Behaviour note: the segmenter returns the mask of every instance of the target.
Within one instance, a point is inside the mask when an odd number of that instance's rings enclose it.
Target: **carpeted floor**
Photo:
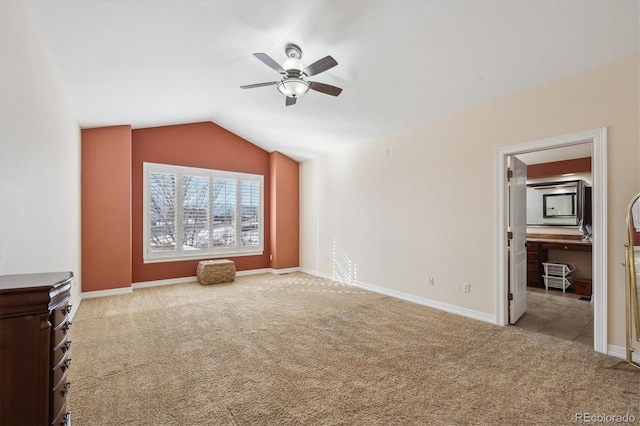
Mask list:
[[[194,283],[135,290],[131,295],[83,300],[71,329],[72,348],[71,389],[68,399],[74,425],[464,425],[574,424],[576,413],[616,415],[631,414],[640,423],[640,371],[627,366],[610,369],[619,359],[597,353],[584,345],[511,327],[495,326],[300,273],[279,276],[263,275],[239,277],[235,283],[211,286]]]

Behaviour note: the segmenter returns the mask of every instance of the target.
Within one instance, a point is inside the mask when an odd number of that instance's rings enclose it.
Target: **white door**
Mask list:
[[[509,229],[511,238],[509,244],[509,320],[512,325],[523,315],[527,307],[527,269],[526,232],[526,185],[527,173],[526,164],[512,156],[510,161],[512,176],[508,181],[509,201]]]

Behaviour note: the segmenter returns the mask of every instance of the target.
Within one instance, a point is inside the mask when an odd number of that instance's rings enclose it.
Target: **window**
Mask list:
[[[264,245],[263,238],[263,176],[248,174],[148,163],[144,163],[144,262],[155,262],[232,255],[251,255],[262,254]]]

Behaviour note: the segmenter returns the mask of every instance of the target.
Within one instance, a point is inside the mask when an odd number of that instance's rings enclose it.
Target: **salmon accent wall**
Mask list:
[[[227,257],[235,262],[237,271],[270,268],[269,258],[271,210],[270,201],[271,182],[269,153],[234,134],[211,122],[189,124],[132,130],[132,161],[131,165],[132,187],[131,211],[132,215],[132,283],[195,276],[198,260],[155,263],[143,263],[143,162],[149,162],[264,175],[264,227],[264,255],[251,256]]]
[[[271,245],[271,253],[273,257],[271,267],[277,270],[299,266],[299,163],[276,151],[270,154],[271,176]]]
[[[81,130],[81,200],[82,264],[81,279],[83,292],[126,287],[130,287],[132,274],[131,260],[131,126],[117,126],[101,128]]]
[[[555,176],[570,173],[591,173],[591,156],[582,158],[529,165],[527,167],[527,178],[531,179]]]

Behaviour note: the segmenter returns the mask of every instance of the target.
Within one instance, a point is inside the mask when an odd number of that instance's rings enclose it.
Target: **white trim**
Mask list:
[[[594,260],[592,270],[594,286],[592,299],[594,303],[594,347],[596,351],[606,353],[608,346],[608,313],[607,309],[608,303],[608,282],[608,261],[607,208],[608,204],[607,191],[607,132],[606,128],[594,130],[592,154],[592,214],[593,218],[592,231],[593,235],[592,254]]]
[[[103,297],[119,295],[128,294],[132,293],[132,287],[124,287],[122,288],[111,289],[83,292],[81,294],[82,299],[86,299]]]
[[[623,359],[626,359],[626,351],[625,347],[614,345],[608,345],[608,349],[607,354],[613,356]],[[633,352],[632,355],[632,361],[637,362],[635,363],[640,363],[640,353],[638,352]]]
[[[496,262],[497,289],[496,294],[496,313],[497,325],[508,325],[507,275],[506,258],[507,253],[506,234],[507,229],[506,210],[506,160],[508,156],[552,148],[575,145],[592,142],[593,232],[594,239],[592,247],[593,271],[592,269],[594,312],[594,350],[607,354],[607,268],[607,159],[606,150],[607,138],[606,127],[542,140],[526,142],[497,149],[496,154],[497,165],[495,186],[497,191]]]
[[[291,267],[293,268],[276,269],[272,269],[271,272],[275,274],[280,275],[296,272],[299,272],[301,269],[298,267]]]
[[[184,277],[169,279],[158,280],[142,282],[132,283],[131,287],[135,290],[136,289],[146,288],[153,287],[169,285],[188,283],[192,282],[197,281],[197,276],[193,276],[189,277]]]
[[[401,292],[374,285],[356,281],[350,284],[357,287],[374,292],[410,302],[437,309],[446,312],[494,324],[496,323],[496,319],[494,315],[489,314],[461,307]],[[305,273],[327,279],[336,280],[330,275],[303,268],[301,271]]]
[[[263,255],[264,251],[264,211],[265,207],[264,188],[264,175],[224,171],[166,164],[143,162],[143,264],[214,258]],[[234,247],[212,247],[194,250],[184,250],[182,244],[176,244],[173,250],[161,251],[151,251],[149,239],[150,227],[149,223],[150,219],[149,209],[150,197],[149,189],[150,183],[149,177],[151,173],[162,173],[176,175],[176,195],[175,238],[177,242],[183,240],[183,179],[185,175],[205,177],[208,179],[209,203],[213,202],[213,179],[227,179],[236,181],[236,207],[235,211],[236,219],[236,241]],[[251,182],[259,184],[259,202],[260,206],[259,221],[260,244],[256,247],[252,246],[242,247],[241,243],[242,223],[242,190],[244,182]],[[209,242],[213,237],[213,227],[209,227]],[[212,219],[214,212],[209,210],[209,219]]]
[[[83,299],[82,294],[79,294],[78,300],[76,302],[75,300],[71,310],[71,311],[69,314],[69,320],[72,322],[76,314]]]
[[[239,271],[236,272],[236,276],[242,276],[255,275],[267,273],[273,273],[273,270],[270,268],[263,268],[259,269]]]
[[[306,268],[301,268],[300,271],[307,274],[326,279],[331,280],[335,280],[337,279],[330,274],[323,273],[318,271]]]
[[[184,277],[169,279],[142,282],[132,283],[132,289],[137,289],[169,285],[197,282],[197,276],[191,276],[189,277]],[[296,267],[277,270],[270,268],[263,268],[250,270],[238,271],[236,272],[236,276],[245,276],[269,273],[278,274],[282,274],[299,271],[301,268]]]
[[[373,285],[360,282],[355,282],[355,286],[381,294],[433,308],[443,311],[494,324],[496,323],[496,319],[494,315],[489,314],[438,301],[416,296],[409,294]]]
[[[196,255],[192,256],[172,257],[164,257],[144,259],[143,263],[146,264],[154,263],[171,262],[194,260],[217,259],[225,259],[231,257],[256,256],[260,256],[264,254],[264,251],[246,252],[237,252],[233,251],[226,253],[223,252],[219,253],[212,253]]]

